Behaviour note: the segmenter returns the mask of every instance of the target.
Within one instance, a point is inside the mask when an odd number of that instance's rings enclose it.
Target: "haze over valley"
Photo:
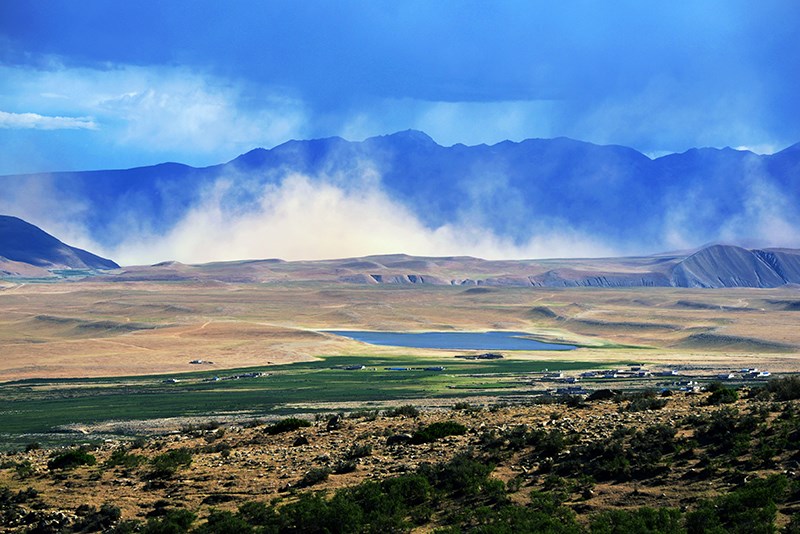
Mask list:
[[[189,263],[272,258],[309,260],[398,253],[429,256],[467,255],[491,259],[505,259],[639,255],[696,248],[715,241],[751,247],[798,247],[800,149],[797,145],[766,157],[748,151],[700,149],[653,159],[622,146],[600,146],[564,138],[507,142],[491,145],[441,147],[423,132],[407,131],[354,143],[338,138],[288,142],[270,150],[255,149],[227,163],[199,169],[172,163],[134,169],[7,176],[0,209],[59,235],[64,240],[128,265],[173,260]]]

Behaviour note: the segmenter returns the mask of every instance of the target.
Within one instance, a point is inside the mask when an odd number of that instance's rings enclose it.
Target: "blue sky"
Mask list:
[[[353,140],[410,128],[422,129],[443,145],[493,143],[506,139],[566,136],[598,143],[624,144],[653,155],[686,150],[692,146],[745,147],[769,153],[800,141],[800,31],[800,1],[768,0],[758,3],[735,0],[669,2],[640,0],[539,2],[407,1],[187,1],[3,0],[0,9],[0,174],[57,170],[122,168],[173,160],[200,166],[226,161],[256,146],[270,147],[290,139],[338,135]]]

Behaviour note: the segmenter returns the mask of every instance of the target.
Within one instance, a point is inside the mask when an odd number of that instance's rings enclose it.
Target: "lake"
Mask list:
[[[349,331],[327,330],[325,332],[375,345],[459,350],[552,350],[559,351],[572,350],[578,347],[572,345],[548,343],[535,340],[530,338],[530,334],[523,332],[493,331],[485,332],[423,332],[417,333],[407,332]]]

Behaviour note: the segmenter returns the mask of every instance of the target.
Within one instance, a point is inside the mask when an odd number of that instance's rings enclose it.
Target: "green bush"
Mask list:
[[[149,479],[159,479],[170,478],[180,469],[191,465],[192,459],[192,452],[188,449],[182,448],[172,450],[154,457],[151,461],[151,469],[148,475]]]
[[[357,469],[357,463],[353,460],[341,459],[334,464],[333,469],[333,473],[338,474],[344,474],[348,473],[353,472]]]
[[[99,510],[92,506],[85,507],[82,519],[77,520],[74,529],[80,532],[106,532],[119,521],[121,514],[120,508],[108,503],[104,503]]]
[[[599,513],[591,520],[590,529],[591,534],[622,534],[639,533],[662,534],[679,534],[685,532],[681,523],[681,514],[679,510],[670,508],[662,508],[656,509],[644,507],[633,510],[610,510]]]
[[[668,398],[661,398],[657,397],[656,392],[652,390],[649,390],[630,394],[624,397],[629,401],[624,411],[637,412],[651,410],[658,410],[663,408],[668,402]]]
[[[429,425],[420,427],[412,436],[411,443],[416,444],[429,443],[448,436],[458,435],[462,435],[466,433],[467,427],[454,421],[447,421],[433,423]]]
[[[23,480],[32,476],[35,474],[35,470],[32,464],[29,460],[24,460],[14,464],[14,467],[16,475],[19,479]]]
[[[85,465],[96,465],[96,459],[94,455],[90,454],[83,448],[76,448],[55,455],[49,460],[47,465],[49,470],[64,469],[71,469]]]
[[[209,515],[206,523],[192,531],[199,534],[247,534],[253,532],[253,527],[241,516],[228,511],[220,511],[214,510]]]
[[[331,472],[330,468],[324,467],[320,468],[313,468],[306,473],[298,483],[298,487],[309,487],[324,481],[327,480]]]
[[[124,449],[120,448],[113,451],[109,458],[105,461],[104,466],[109,467],[115,467],[134,468],[139,466],[147,460],[145,456],[129,453]]]
[[[279,421],[265,428],[265,432],[271,435],[275,435],[296,430],[300,428],[310,427],[312,422],[302,419],[290,417]]]
[[[140,531],[143,534],[182,534],[187,532],[196,519],[196,515],[188,510],[182,509],[174,509],[166,512],[162,517],[156,518],[150,518]]]
[[[418,469],[418,473],[427,478],[431,485],[438,489],[455,494],[475,495],[481,492],[487,484],[488,477],[494,468],[493,464],[477,460],[468,453],[458,455],[446,463],[434,465],[424,464]]]
[[[735,409],[726,407],[720,409],[708,416],[700,418],[692,418],[690,423],[696,425],[695,438],[701,445],[707,445],[710,453],[716,455],[728,455],[739,456],[748,450],[752,432],[757,428],[758,422],[756,418],[748,415],[742,415]]]
[[[388,417],[410,417],[415,418],[419,417],[420,413],[419,409],[412,405],[404,405],[399,407],[394,408],[384,411],[384,415]]]
[[[369,456],[372,454],[372,445],[368,444],[355,444],[345,453],[344,458],[347,460],[353,460]]]
[[[722,385],[721,383],[716,382],[710,384],[707,388],[711,393],[707,401],[709,405],[730,404],[735,402],[739,398],[739,394],[736,389]]]
[[[250,501],[242,504],[238,510],[237,515],[243,519],[249,524],[253,526],[265,526],[277,524],[278,514],[274,508],[263,503],[259,502]]]
[[[701,502],[696,510],[687,514],[685,526],[689,534],[699,534],[709,532],[731,532],[752,534],[771,533],[776,532],[775,523],[777,512],[776,503],[785,499],[789,480],[783,475],[773,475],[768,478],[755,480],[746,484],[738,489],[715,499]]]
[[[800,399],[800,375],[794,375],[770,380],[766,384],[766,390],[773,395],[774,399],[780,401],[787,401]]]

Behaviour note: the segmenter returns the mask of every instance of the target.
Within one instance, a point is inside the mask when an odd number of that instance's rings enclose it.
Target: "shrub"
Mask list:
[[[429,465],[420,466],[418,473],[425,476],[433,486],[439,489],[457,494],[475,495],[481,492],[487,482],[489,476],[495,466],[475,459],[467,453],[458,455],[446,463],[433,466]]]
[[[766,390],[774,396],[775,400],[782,401],[786,401],[800,399],[800,376],[795,375],[769,380],[766,386]]]
[[[353,460],[369,456],[372,454],[372,445],[368,444],[355,444],[345,453],[344,458],[347,460]]]
[[[696,426],[695,437],[701,445],[707,445],[712,453],[738,456],[746,451],[749,445],[751,432],[757,428],[757,420],[751,416],[741,416],[737,410],[728,407],[722,408],[705,418],[700,418],[693,422]]]
[[[378,418],[379,412],[378,410],[370,410],[365,409],[361,410],[357,410],[349,413],[347,417],[353,419],[364,419],[368,421],[372,421]]]
[[[306,473],[298,483],[298,487],[308,487],[327,480],[331,472],[330,468],[324,467],[322,468],[313,468]]]
[[[725,532],[764,533],[775,532],[776,503],[784,500],[789,481],[782,475],[774,475],[769,478],[754,480],[734,491],[710,501],[702,501],[697,509],[686,516],[686,529],[689,534],[698,534],[708,532]]]
[[[24,461],[14,464],[15,473],[18,478],[22,480],[30,477],[35,474],[35,470],[31,462],[25,459]]]
[[[48,462],[48,469],[52,470],[61,469],[71,469],[85,465],[96,465],[96,459],[94,455],[90,454],[82,448],[76,448],[54,455]]]
[[[273,507],[269,507],[263,503],[259,502],[250,501],[244,503],[239,507],[237,515],[244,519],[249,524],[255,526],[263,526],[274,525],[277,521],[278,515]]]
[[[75,529],[82,532],[91,532],[108,531],[114,524],[118,522],[121,516],[120,508],[108,503],[104,503],[99,510],[92,506],[86,506],[83,510],[82,517],[75,525]]]
[[[151,470],[148,476],[151,479],[159,479],[168,478],[174,475],[180,468],[187,467],[192,463],[192,452],[184,448],[169,451],[154,457],[151,461]]]
[[[448,436],[457,435],[462,435],[466,433],[467,427],[454,421],[441,422],[433,423],[429,425],[420,427],[413,435],[411,441],[414,444],[429,443]]]
[[[412,405],[404,405],[399,407],[393,408],[385,411],[384,415],[388,417],[408,417],[417,418],[420,414],[419,409]]]
[[[120,448],[113,451],[109,458],[103,465],[107,467],[115,467],[134,468],[140,465],[146,461],[145,457],[141,455],[133,454],[128,453],[125,449]]]
[[[729,404],[735,402],[739,397],[738,391],[734,388],[727,387],[719,383],[713,383],[708,386],[708,390],[712,392],[707,401],[709,405]]]
[[[338,474],[344,474],[352,472],[357,469],[357,463],[353,460],[342,459],[342,460],[337,461],[333,468],[333,473]]]
[[[656,392],[652,390],[647,390],[647,391],[631,394],[627,396],[629,402],[625,409],[626,411],[635,412],[650,410],[657,410],[663,408],[668,403],[668,399],[664,398],[660,398],[656,396]]]
[[[307,420],[291,417],[279,421],[265,428],[265,432],[271,435],[275,435],[296,430],[300,428],[310,427],[311,423]]]
[[[471,413],[476,413],[482,411],[483,408],[479,405],[473,405],[468,402],[464,401],[459,401],[453,406],[453,410],[459,411],[463,411]]]
[[[192,531],[201,534],[247,534],[253,532],[253,527],[241,516],[228,511],[220,511],[214,510],[209,515],[206,523]]]
[[[196,519],[196,515],[188,510],[182,509],[175,509],[164,512],[166,513],[160,518],[150,518],[141,530],[141,534],[182,534],[188,531],[192,524]]]
[[[655,509],[647,507],[632,510],[610,510],[602,512],[593,518],[590,525],[591,534],[624,534],[637,532],[642,533],[649,533],[676,534],[684,532],[681,523],[681,514],[679,510],[671,508],[663,508]]]

